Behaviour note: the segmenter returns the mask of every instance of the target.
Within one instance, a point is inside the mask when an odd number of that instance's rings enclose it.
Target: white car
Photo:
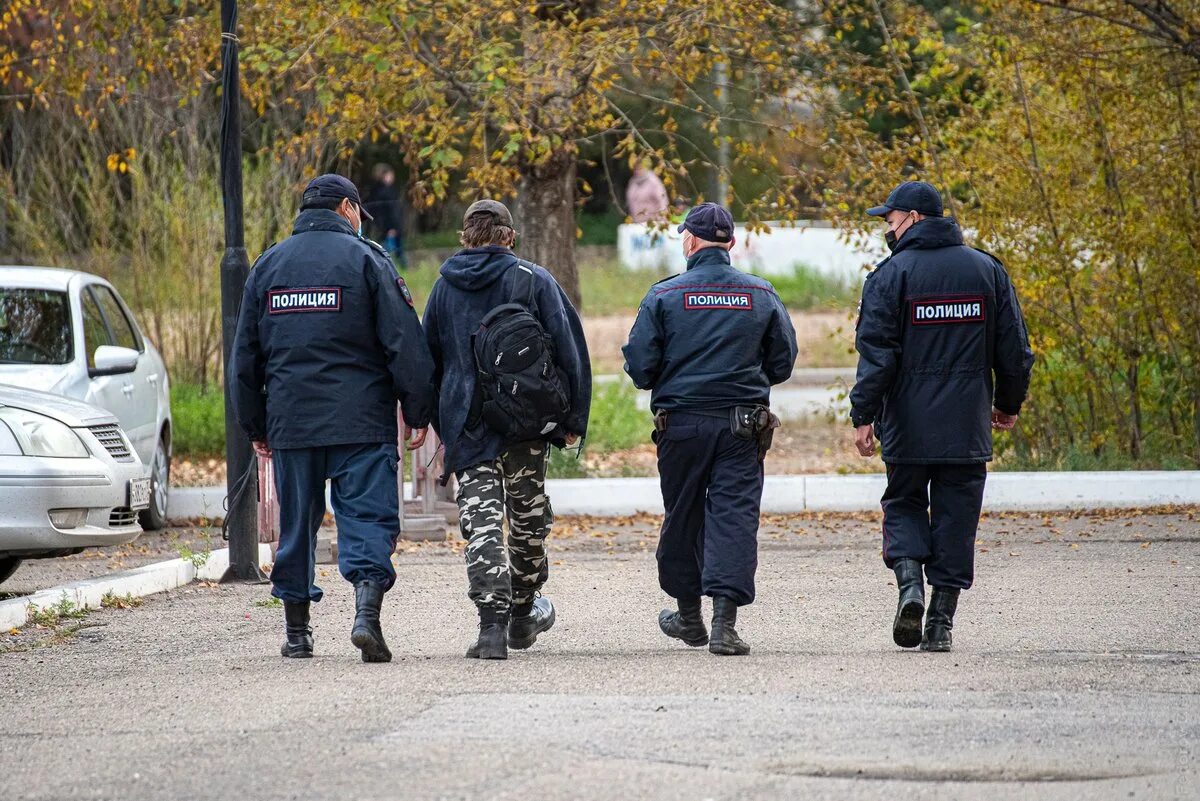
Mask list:
[[[151,481],[113,414],[90,405],[48,393],[0,386],[0,583],[9,577],[25,558],[53,557],[78,552],[84,548],[125,543],[136,539],[142,531],[137,519],[138,511],[150,507]]]
[[[152,504],[139,515],[144,529],[155,530],[165,527],[168,513],[172,427],[167,370],[160,354],[142,333],[125,303],[109,282],[90,274],[61,268],[0,266],[0,383],[50,392],[101,407],[116,417],[152,483]]]

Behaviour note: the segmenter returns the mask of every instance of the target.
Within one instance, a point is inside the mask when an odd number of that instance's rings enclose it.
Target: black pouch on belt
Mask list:
[[[743,439],[758,439],[758,460],[763,462],[766,454],[772,446],[774,429],[778,428],[781,424],[780,419],[765,406],[759,405],[752,406],[736,406],[731,411],[731,428],[734,436]]]

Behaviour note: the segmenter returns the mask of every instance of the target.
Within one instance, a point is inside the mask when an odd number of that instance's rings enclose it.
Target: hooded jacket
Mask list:
[[[654,411],[691,410],[723,410],[742,404],[769,403],[770,387],[790,378],[797,355],[797,343],[790,317],[770,282],[742,272],[732,267],[728,251],[708,246],[689,257],[687,271],[654,284],[643,300],[623,351],[626,371],[638,388],[652,390],[651,406]]]
[[[945,464],[988,462],[992,457],[991,408],[1017,415],[1027,394],[1034,359],[1017,297],[1003,265],[990,254],[965,246],[960,228],[953,218],[927,218],[913,225],[898,241],[894,250],[865,280],[855,344],[860,356],[856,383],[850,395],[852,424],[859,426],[874,423],[882,448],[883,461],[890,463]]]
[[[437,399],[433,425],[445,447],[445,472],[442,478],[472,466],[496,459],[511,445],[481,423],[464,431],[475,394],[476,368],[471,340],[483,317],[496,306],[516,300],[513,296],[517,257],[509,248],[489,246],[461,250],[445,261],[427,302],[423,325],[433,361]],[[549,441],[562,446],[564,433],[586,435],[591,395],[591,371],[587,345],[578,314],[551,274],[541,267],[534,266],[533,312],[554,344],[554,360],[565,376],[571,403],[564,430],[548,436]]]
[[[432,412],[432,361],[409,295],[386,254],[359,236],[343,218],[327,209],[308,209],[299,213],[291,236],[260,255],[245,284],[231,359],[232,397],[235,418],[253,441],[266,440],[272,448],[308,448],[342,444],[397,443],[397,400],[407,423],[414,428],[427,426]]]

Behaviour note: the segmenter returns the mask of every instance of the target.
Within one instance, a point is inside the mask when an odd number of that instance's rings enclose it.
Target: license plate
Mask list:
[[[139,510],[148,508],[150,504],[151,488],[151,478],[131,479],[128,484],[128,507],[134,510]]]

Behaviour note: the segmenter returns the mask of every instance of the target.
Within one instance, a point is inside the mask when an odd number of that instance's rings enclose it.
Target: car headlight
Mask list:
[[[90,454],[77,434],[68,426],[52,418],[22,409],[3,407],[0,411],[0,421],[15,440],[21,454],[28,456],[85,458]],[[8,448],[3,447],[8,438],[0,435],[0,450],[11,453],[11,442]]]

